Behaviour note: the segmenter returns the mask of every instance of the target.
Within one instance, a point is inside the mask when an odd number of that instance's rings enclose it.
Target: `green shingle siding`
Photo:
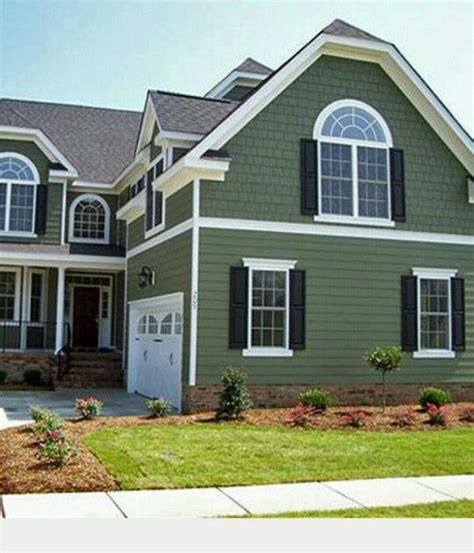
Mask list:
[[[323,56],[261,112],[224,146],[232,158],[225,182],[204,182],[201,187],[201,216],[283,221],[312,224],[312,218],[300,214],[300,161],[299,142],[301,138],[312,138],[313,126],[320,111],[331,102],[346,98],[361,100],[379,111],[391,129],[395,147],[403,149],[405,154],[407,223],[397,223],[397,228],[418,231],[474,235],[474,206],[467,203],[466,184],[467,172],[419,113],[382,69],[376,64]]]
[[[191,254],[192,234],[190,230],[172,239],[165,242],[127,260],[127,302],[178,292],[184,292],[184,307],[183,318],[184,322],[183,337],[183,379],[187,380],[189,353],[189,315],[191,280]],[[155,272],[155,284],[143,288],[139,287],[139,274],[143,265],[150,266]]]
[[[474,308],[469,313],[469,295],[474,289],[474,258],[471,247],[369,239],[354,239],[260,232],[200,229],[200,252],[197,379],[198,383],[215,383],[228,364],[246,367],[253,383],[284,383],[345,384],[376,381],[378,377],[364,365],[362,355],[370,346],[400,343],[400,276],[415,267],[457,268],[466,281],[468,297],[467,351],[456,355],[455,360],[432,360],[408,358],[401,372],[390,378],[398,382],[417,382],[474,380]],[[298,260],[298,268],[306,269],[306,350],[294,352],[294,358],[251,358],[242,356],[241,351],[228,349],[229,285],[229,267],[240,264],[243,257]]]

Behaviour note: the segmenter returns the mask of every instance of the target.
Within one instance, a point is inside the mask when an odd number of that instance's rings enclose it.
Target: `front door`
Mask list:
[[[75,286],[73,296],[73,347],[98,348],[99,315],[100,297],[100,288],[96,287],[87,287]]]

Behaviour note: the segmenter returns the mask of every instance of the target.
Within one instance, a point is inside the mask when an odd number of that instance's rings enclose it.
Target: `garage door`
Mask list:
[[[171,401],[174,408],[180,410],[181,406],[182,341],[183,320],[182,315],[182,301],[172,301],[166,297],[149,299],[144,306],[142,302],[131,303],[130,306],[128,382],[128,391],[137,392],[147,397],[165,397]]]

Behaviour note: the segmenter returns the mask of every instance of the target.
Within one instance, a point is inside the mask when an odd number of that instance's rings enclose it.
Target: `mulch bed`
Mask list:
[[[288,409],[251,409],[241,421],[216,423],[212,412],[183,416],[174,416],[158,419],[141,416],[125,417],[99,417],[93,420],[67,420],[65,426],[67,433],[76,442],[79,454],[65,467],[55,467],[40,460],[34,447],[35,438],[30,425],[0,431],[0,493],[24,493],[98,491],[108,491],[120,489],[118,484],[99,461],[83,444],[81,439],[85,434],[98,429],[113,426],[133,426],[139,424],[153,425],[168,424],[197,424],[213,422],[217,424],[227,424],[288,425]],[[427,424],[427,414],[413,405],[387,407],[383,414],[380,407],[332,407],[325,412],[312,418],[311,427],[321,429],[345,429],[349,432],[355,432],[367,430],[395,430],[400,429],[393,424],[393,418],[396,414],[410,412],[413,424],[403,430],[442,431],[443,427],[434,427]],[[474,403],[459,403],[448,406],[447,429],[474,424],[460,419],[467,409],[474,410]],[[347,428],[342,415],[352,411],[361,411],[367,412],[362,429]]]

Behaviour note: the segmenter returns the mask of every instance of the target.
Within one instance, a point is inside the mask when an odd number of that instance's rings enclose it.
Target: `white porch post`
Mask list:
[[[58,269],[57,292],[56,319],[55,349],[56,354],[63,346],[64,344],[64,310],[65,288],[65,267],[60,266]]]

